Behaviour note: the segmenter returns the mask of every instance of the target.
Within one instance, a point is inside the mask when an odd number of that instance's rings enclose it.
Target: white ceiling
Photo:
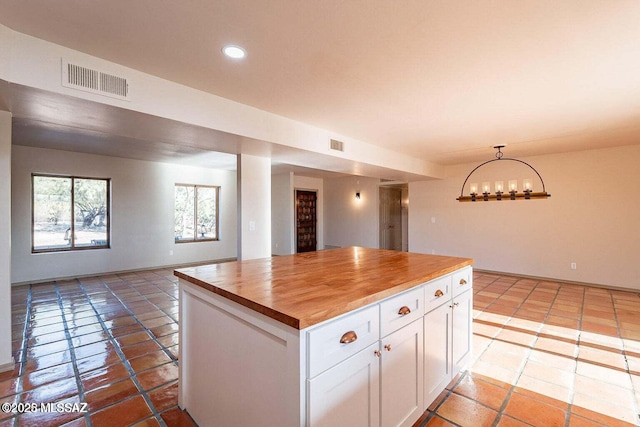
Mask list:
[[[442,164],[484,160],[493,157],[492,145],[507,144],[507,155],[516,157],[640,143],[640,0],[514,0],[459,1],[331,0],[311,1],[289,0],[198,0],[173,2],[114,0],[104,3],[79,0],[0,0],[0,23],[15,30],[151,74],[341,134]],[[243,61],[230,61],[221,54],[222,46],[229,43],[240,45],[249,53]]]

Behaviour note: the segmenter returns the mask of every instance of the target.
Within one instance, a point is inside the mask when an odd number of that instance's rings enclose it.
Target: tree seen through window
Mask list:
[[[175,189],[175,242],[183,242],[209,240],[218,240],[218,203],[219,187],[176,184]]]
[[[32,179],[32,252],[57,251],[92,248],[109,248],[109,195],[110,179],[102,179],[41,175],[33,174]]]

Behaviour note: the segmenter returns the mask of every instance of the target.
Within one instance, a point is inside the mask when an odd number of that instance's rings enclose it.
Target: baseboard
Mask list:
[[[15,368],[15,361],[13,357],[11,359],[12,361],[8,363],[0,365],[0,373],[14,370]]]
[[[619,291],[632,292],[636,293],[640,292],[640,289],[620,287],[593,283],[574,281],[545,277],[535,276],[520,274],[480,269],[474,268],[474,272],[512,277],[542,281],[555,282],[564,284],[584,286]]]
[[[136,269],[112,271],[100,273],[94,273],[82,275],[76,275],[64,277],[57,277],[39,280],[35,282],[33,281],[20,282],[12,283],[11,285],[16,287],[30,284],[35,285],[43,283],[48,283],[54,281],[59,281],[76,279],[108,275],[117,274],[123,274],[160,269],[168,269],[185,268],[195,266],[236,261],[238,259],[234,257],[235,258],[227,258],[189,263],[157,266]]]

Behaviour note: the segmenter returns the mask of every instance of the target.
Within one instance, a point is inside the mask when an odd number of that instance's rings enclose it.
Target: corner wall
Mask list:
[[[271,250],[273,255],[287,255],[295,253],[293,235],[295,226],[293,216],[294,197],[293,192],[293,172],[272,175],[271,180],[271,218],[272,246]]]
[[[271,257],[271,160],[265,157],[253,156],[240,153],[237,157],[237,185],[238,189],[237,208],[237,222],[238,260],[247,260]]]
[[[236,172],[85,154],[20,146],[13,146],[12,161],[12,261],[11,283],[35,282],[51,279],[181,264],[237,257],[236,227]],[[111,178],[112,191],[111,228],[111,249],[31,254],[31,176],[33,172]],[[174,187],[176,182],[220,186],[220,240],[214,242],[174,243]]]
[[[11,202],[11,155],[12,149],[11,132],[12,114],[5,111],[0,111],[0,372],[13,369],[11,315]]]
[[[544,200],[461,203],[456,200],[465,177],[477,164],[446,168],[446,179],[409,183],[409,251],[475,258],[475,268],[511,273],[634,289],[640,289],[640,264],[638,260],[640,241],[638,226],[640,219],[640,198],[634,194],[634,185],[640,182],[640,145],[614,148],[522,158],[538,170],[544,180],[551,198]],[[469,182],[491,181],[491,187],[498,178],[506,183],[510,179],[534,178],[534,191],[540,191],[539,182],[532,170],[518,169],[510,164],[494,162],[484,176],[474,174]],[[572,261],[577,264],[576,271],[569,268]]]

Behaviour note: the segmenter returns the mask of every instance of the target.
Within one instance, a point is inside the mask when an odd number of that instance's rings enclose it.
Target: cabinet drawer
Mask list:
[[[413,321],[420,318],[424,315],[424,293],[421,287],[417,287],[419,288],[408,291],[384,301],[380,305],[380,322],[381,336],[383,337],[407,325]]]
[[[380,331],[379,316],[379,306],[375,305],[346,315],[329,323],[322,325],[307,332],[308,352],[308,378],[312,378],[332,366],[362,350],[378,340]]]
[[[433,280],[424,285],[425,305],[425,311],[428,312],[433,309],[450,300],[451,298],[451,276],[450,275]]]
[[[465,291],[472,288],[472,269],[469,267],[467,267],[453,273],[452,276],[453,296],[456,296]]]

